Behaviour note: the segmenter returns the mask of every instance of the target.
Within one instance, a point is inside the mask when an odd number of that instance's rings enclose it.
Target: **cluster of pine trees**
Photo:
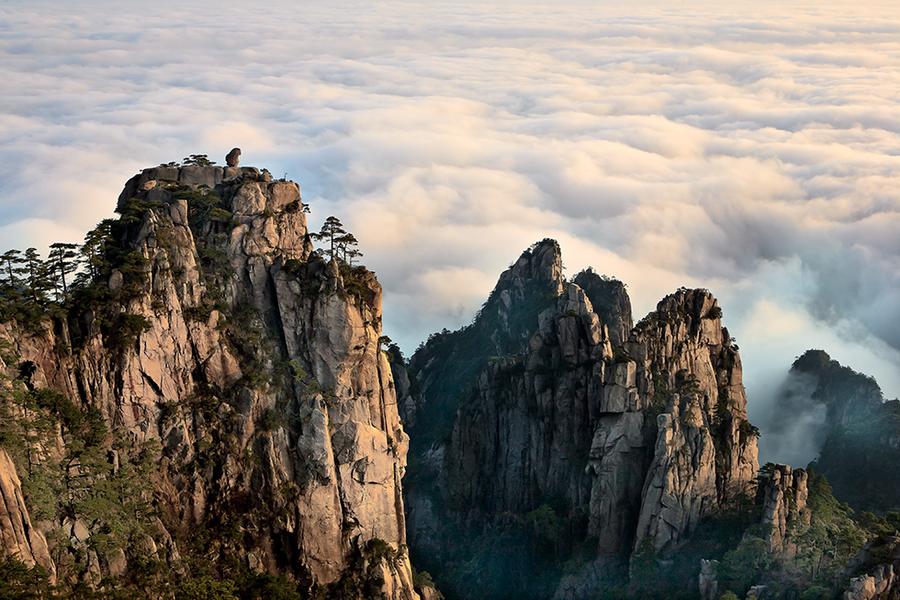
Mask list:
[[[55,305],[64,305],[75,289],[86,287],[108,269],[114,219],[105,219],[86,235],[82,244],[59,242],[51,244],[45,258],[34,246],[25,250],[11,249],[0,255],[0,316],[14,316],[9,314],[12,310],[20,317],[37,311],[42,312]]]
[[[141,270],[144,260],[140,253],[119,247],[115,240],[122,237],[123,229],[140,219],[136,215],[143,212],[143,206],[128,205],[120,219],[105,219],[86,235],[82,244],[58,242],[51,245],[45,257],[33,246],[25,250],[11,249],[0,255],[0,321],[14,319],[24,323],[35,322],[45,315],[59,308],[88,298],[77,297],[78,293],[96,291],[92,284],[108,276],[113,265],[124,274]],[[319,232],[310,234],[311,238],[323,244],[316,252],[328,260],[338,261],[353,271],[354,261],[363,256],[355,236],[349,232],[337,217],[329,216],[324,222]],[[142,204],[136,200],[131,204]]]
[[[362,252],[357,249],[358,241],[353,234],[346,231],[343,224],[337,217],[329,216],[324,222],[319,232],[309,235],[312,239],[324,242],[328,245],[316,251],[330,260],[341,260],[352,267],[355,259],[363,256]]]

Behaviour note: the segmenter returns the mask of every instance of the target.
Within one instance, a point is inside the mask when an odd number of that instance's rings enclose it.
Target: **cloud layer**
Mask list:
[[[887,4],[853,3],[786,9],[774,3],[528,3],[268,3],[264,8],[236,2],[182,3],[9,1],[0,5],[0,238],[7,247],[75,238],[110,211],[123,181],[137,169],[202,151],[216,157],[239,145],[245,161],[300,181],[315,224],[331,213],[347,221],[384,285],[386,331],[409,351],[431,331],[467,322],[502,269],[533,241],[550,235],[560,240],[571,275],[588,264],[628,282],[638,315],[648,311],[662,295],[681,285],[707,286],[722,298],[726,319],[743,348],[752,415],[766,409],[767,387],[808,346],[824,347],[839,361],[875,375],[889,396],[900,394],[900,104],[900,10]]]

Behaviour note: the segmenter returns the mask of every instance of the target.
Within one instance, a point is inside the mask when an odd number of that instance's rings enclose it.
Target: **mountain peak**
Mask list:
[[[564,278],[562,272],[562,253],[557,240],[546,238],[534,244],[522,253],[515,263],[502,273],[498,281],[495,291],[513,288],[521,289],[527,285],[536,285],[554,290],[556,295],[561,294],[564,288]]]
[[[49,284],[32,287],[26,299],[0,297],[0,302],[34,305],[34,322],[24,323],[0,309],[0,387],[16,390],[0,400],[0,423],[38,413],[47,428],[3,427],[0,456],[0,506],[0,538],[0,552],[57,572],[64,589],[69,583],[118,591],[138,559],[160,576],[145,583],[170,590],[169,572],[192,584],[191,566],[179,557],[197,555],[197,529],[209,532],[200,543],[230,565],[247,564],[294,587],[299,580],[330,598],[367,598],[383,587],[394,599],[417,600],[406,550],[401,479],[409,440],[400,421],[390,366],[381,348],[380,287],[371,272],[338,256],[326,264],[311,244],[298,185],[250,167],[220,167],[204,164],[154,166],[130,178],[118,200],[119,218],[105,221],[89,234],[89,268],[52,299]],[[83,487],[77,499],[26,506],[30,487],[68,478],[64,465],[77,462]],[[380,564],[378,582],[355,583]],[[38,515],[47,515],[45,531],[31,525]],[[96,506],[134,506],[124,514]],[[55,498],[55,487],[40,487],[42,497]],[[60,260],[57,280],[65,284],[66,265]],[[33,445],[55,453],[25,453]],[[103,539],[103,559],[92,550]],[[46,539],[59,540],[48,555]]]
[[[254,181],[267,184],[273,182],[273,178],[267,169],[259,169],[255,167],[224,167],[212,165],[184,165],[164,164],[156,167],[146,168],[128,180],[119,196],[116,211],[121,213],[130,199],[140,195],[155,195],[165,190],[176,188],[185,188],[194,190],[205,188],[212,190],[222,184],[231,184]],[[289,182],[293,185],[299,188],[295,183]]]
[[[817,349],[809,349],[796,359],[792,366],[792,370],[810,373],[818,373],[825,369],[832,361],[831,357],[826,351]]]
[[[573,281],[578,286],[584,290],[590,300],[594,310],[600,317],[602,322],[607,325],[613,346],[619,346],[625,342],[633,327],[633,322],[631,302],[624,283],[616,279],[601,275],[589,268],[577,274]]]

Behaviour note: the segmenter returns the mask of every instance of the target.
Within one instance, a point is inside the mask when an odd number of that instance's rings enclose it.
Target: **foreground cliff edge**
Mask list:
[[[402,487],[408,441],[399,418],[391,370],[381,346],[381,289],[373,273],[339,259],[325,260],[313,249],[298,185],[256,169],[192,164],[147,169],[127,182],[117,205],[118,219],[103,222],[93,233],[85,270],[62,290],[41,289],[27,261],[10,273],[0,326],[4,399],[0,441],[0,551],[27,566],[39,565],[49,581],[78,594],[124,590],[133,597],[278,597],[418,599],[406,548]]]

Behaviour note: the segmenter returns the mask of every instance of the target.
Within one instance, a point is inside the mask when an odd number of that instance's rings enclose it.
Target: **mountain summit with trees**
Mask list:
[[[402,492],[408,438],[400,422],[389,362],[381,347],[381,289],[373,273],[354,263],[357,241],[332,217],[327,238],[309,233],[298,185],[251,167],[218,167],[200,154],[142,171],[127,182],[117,204],[118,218],[102,221],[80,244],[54,243],[44,258],[36,249],[5,251],[0,276],[0,523],[0,597],[257,598],[420,598],[407,554]]]
[[[396,600],[671,598],[895,599],[900,591],[900,520],[888,498],[872,495],[856,475],[897,445],[887,421],[896,411],[872,381],[813,351],[793,366],[816,380],[816,397],[833,416],[834,429],[813,469],[757,463],[758,430],[748,419],[739,350],[725,325],[726,312],[708,289],[676,289],[635,324],[625,284],[589,269],[568,280],[563,274],[561,247],[551,238],[534,243],[506,270],[470,325],[434,334],[407,360],[382,330],[381,286],[360,260],[359,242],[334,215],[311,233],[298,184],[251,167],[217,166],[203,154],[141,171],[127,181],[116,205],[117,218],[104,220],[78,244],[54,243],[43,257],[35,247],[0,254],[0,598],[72,598]]]

